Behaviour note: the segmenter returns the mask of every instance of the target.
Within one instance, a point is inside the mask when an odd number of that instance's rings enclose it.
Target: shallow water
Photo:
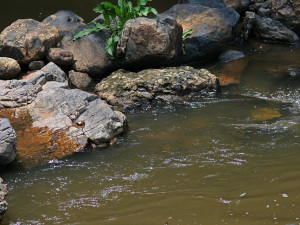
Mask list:
[[[7,198],[9,209],[3,220],[3,224],[97,224],[121,225],[146,224],[152,225],[227,224],[242,224],[246,225],[261,224],[300,224],[300,124],[300,102],[299,94],[300,80],[290,78],[286,70],[290,67],[300,67],[300,49],[296,47],[251,43],[242,49],[247,55],[248,63],[239,77],[240,83],[222,88],[222,93],[218,96],[198,96],[190,102],[169,105],[161,104],[146,110],[128,114],[130,127],[128,132],[120,138],[117,144],[107,149],[97,149],[75,154],[65,159],[51,162],[41,166],[18,168],[12,166],[0,174],[7,184],[10,192]],[[280,113],[281,117],[271,118],[262,121],[253,116],[258,110],[266,108]]]

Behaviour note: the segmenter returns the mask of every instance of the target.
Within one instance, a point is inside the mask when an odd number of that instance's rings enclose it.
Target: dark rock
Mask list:
[[[106,42],[110,37],[110,33],[104,29],[96,34],[91,34],[78,39],[72,43],[71,41],[75,34],[80,31],[90,26],[85,26],[78,29],[70,33],[64,37],[61,44],[62,49],[72,52],[74,57],[75,63],[72,67],[75,71],[87,73],[96,78],[102,78],[108,74],[112,71],[114,67],[114,63],[108,57],[105,52]]]
[[[257,15],[256,15],[254,19],[254,23],[253,30],[257,37],[258,37],[263,40],[268,41],[284,43],[295,43],[299,42],[299,38],[296,33],[295,33],[286,27],[281,23],[270,18],[261,17]]]
[[[150,18],[140,17],[136,19],[129,20],[124,26],[120,40],[118,44],[118,55],[122,62],[125,68],[138,69],[156,67],[176,65],[176,64],[181,53],[182,39],[182,30],[181,26],[177,24],[176,20],[173,17],[160,15],[152,19]]]
[[[10,163],[16,158],[17,152],[17,137],[15,132],[13,128],[12,128],[8,119],[4,119],[0,118],[0,166],[2,166],[6,165]]]
[[[64,67],[68,67],[72,66],[75,62],[74,57],[71,51],[64,50],[60,48],[51,48],[48,53],[47,58],[48,61],[51,62],[52,62],[59,66]]]
[[[1,57],[0,58],[0,81],[1,79],[3,80],[12,79],[16,77],[16,76],[21,70],[20,66],[17,61],[11,58]]]
[[[294,78],[298,78],[299,80],[300,76],[300,67],[294,67],[290,68],[286,71],[289,73],[290,77]]]
[[[193,94],[204,90],[216,92],[219,84],[217,78],[206,70],[202,69],[198,70],[191,67],[178,67],[180,68],[170,67],[172,68],[160,69],[150,69],[135,73],[122,70],[117,71],[108,77],[104,79],[96,86],[95,91],[101,98],[106,100],[109,104],[114,106],[120,110],[124,110],[148,104],[155,100],[174,101],[191,96]]]
[[[69,72],[69,80],[72,86],[73,86],[76,88],[80,89],[84,91],[93,91],[95,87],[96,84],[93,81],[89,76],[88,74],[79,72],[76,72],[72,70],[72,71]]]
[[[185,52],[180,61],[181,63],[200,62],[206,62],[215,58],[223,51],[223,47],[227,45],[231,38],[233,28],[237,23],[239,19],[239,14],[235,11],[227,6],[223,3],[216,0],[203,1],[199,4],[179,4],[174,6],[168,11],[163,14],[173,15],[181,26],[182,25],[184,32],[192,28],[194,32],[183,41]]]
[[[232,61],[245,57],[245,54],[243,52],[234,50],[229,50],[219,56],[219,60],[222,62],[228,62]]]
[[[72,11],[68,10],[61,10],[43,20],[42,22],[56,27],[59,32],[60,35],[64,35],[84,25],[84,20]]]
[[[259,10],[257,12],[258,15],[264,17],[270,17],[272,13],[270,9],[263,8],[259,8]]]
[[[253,12],[247,11],[245,14],[245,15],[243,23],[244,27],[243,28],[242,38],[245,42],[246,41],[249,39],[249,36],[253,27],[255,16],[256,14]]]
[[[4,29],[0,35],[0,56],[12,58],[16,59],[20,63],[26,64],[33,61],[43,59],[41,58],[45,57],[49,49],[56,46],[59,37],[57,29],[53,26],[43,23],[37,21],[32,19],[20,19],[15,22],[8,27]]]
[[[3,183],[3,181],[1,177],[0,178],[0,224],[2,220],[2,218],[4,214],[7,210],[8,209],[8,205],[6,201],[5,200],[6,195],[7,197],[8,192],[6,187]]]
[[[39,70],[45,66],[45,63],[42,61],[34,61],[30,63],[29,64],[29,70],[32,71]]]

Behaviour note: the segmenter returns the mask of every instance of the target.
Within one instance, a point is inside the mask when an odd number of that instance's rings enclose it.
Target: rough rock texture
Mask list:
[[[50,62],[52,62],[59,66],[64,67],[69,67],[73,65],[75,63],[73,54],[70,51],[64,50],[60,48],[51,48],[48,53],[47,56],[47,60]]]
[[[143,105],[148,104],[155,100],[175,101],[181,97],[187,97],[195,92],[199,92],[202,90],[208,90],[217,91],[219,83],[217,78],[206,70],[202,69],[198,70],[191,67],[178,67],[180,68],[170,67],[172,68],[160,69],[150,69],[135,73],[122,70],[117,71],[108,77],[102,80],[95,88],[96,93],[103,99],[120,110],[124,110]]]
[[[20,66],[17,61],[11,58],[1,57],[0,58],[0,81],[1,79],[5,80],[8,79],[12,79],[16,77],[16,76],[21,70]]]
[[[247,41],[249,38],[249,36],[253,27],[255,16],[256,14],[255,13],[250,11],[247,11],[246,10],[244,19],[243,24],[243,30],[241,35],[242,39],[242,40]]]
[[[0,178],[0,224],[2,219],[2,218],[4,214],[7,210],[8,209],[8,205],[6,201],[4,200],[8,193],[6,186],[2,183],[3,181],[1,177]]]
[[[54,130],[61,129],[68,129],[67,135],[75,139],[85,147],[87,140],[89,140],[97,144],[108,142],[117,135],[123,132],[126,126],[126,117],[121,112],[113,111],[107,103],[99,98],[98,96],[76,89],[67,90],[68,86],[63,83],[54,82],[50,82],[43,86],[43,91],[39,92],[33,104],[29,105],[29,111],[32,118],[34,127],[47,127]]]
[[[281,23],[270,18],[261,17],[257,15],[256,15],[254,19],[253,30],[257,37],[258,37],[263,40],[276,42],[289,43],[295,43],[299,42],[299,38],[296,33],[295,33],[286,27]]]
[[[186,54],[182,56],[180,61],[181,63],[200,62],[205,62],[215,58],[220,54],[223,49],[223,47],[227,45],[231,38],[233,26],[235,27],[239,19],[239,14],[235,11],[227,6],[222,2],[215,0],[203,0],[198,4],[179,4],[174,6],[168,11],[163,14],[173,15],[181,26],[182,25],[184,32],[192,28],[194,32],[183,41]]]
[[[228,62],[239,59],[245,57],[245,54],[243,52],[234,50],[229,50],[224,53],[223,53],[219,56],[219,60],[222,62]]]
[[[273,18],[278,20],[291,29],[297,33],[300,34],[300,4],[299,0],[272,0],[272,7],[271,9],[273,14]]]
[[[64,37],[61,43],[61,47],[65,50],[67,50],[73,53],[75,62],[72,67],[75,71],[87,73],[92,76],[96,78],[101,78],[105,76],[113,70],[114,64],[108,57],[105,52],[106,42],[110,37],[110,33],[104,29],[96,34],[91,34],[78,39],[72,43],[71,41],[75,34],[83,29],[87,28],[89,26],[85,26],[78,29],[70,33]]]
[[[46,64],[42,61],[34,61],[28,64],[30,65],[28,66],[30,71],[38,70],[42,69],[45,65]]]
[[[39,60],[43,58],[51,47],[55,47],[58,41],[59,35],[57,29],[53,26],[43,23],[37,21],[32,19],[20,19],[15,22],[8,27],[4,29],[0,35],[0,56],[14,58],[20,63],[28,63],[32,61]]]
[[[4,81],[0,82],[0,108],[13,108],[25,106],[33,102],[36,97],[37,93],[41,91],[44,84],[49,81],[55,81],[62,82],[66,81],[66,74],[58,67],[54,63],[50,63],[42,68],[43,69],[30,74],[22,80],[14,80]]]
[[[69,81],[73,87],[80,89],[84,91],[93,91],[95,87],[96,84],[93,81],[89,76],[88,74],[74,71],[70,71],[68,75],[69,75]]]
[[[56,14],[51,15],[43,20],[42,22],[54,26],[58,29],[60,35],[64,35],[76,29],[84,24],[84,20],[72,11],[68,10],[61,10],[55,13]]]
[[[0,118],[0,166],[2,166],[6,165],[10,163],[16,158],[17,152],[17,137],[15,132],[13,128],[12,128],[8,119],[4,119]]]
[[[160,15],[155,18],[148,18],[140,17],[136,19],[129,20],[124,26],[120,40],[118,44],[118,54],[125,68],[131,68],[136,69],[156,67],[167,66],[172,66],[176,64],[181,53],[182,39],[182,28],[173,17]]]

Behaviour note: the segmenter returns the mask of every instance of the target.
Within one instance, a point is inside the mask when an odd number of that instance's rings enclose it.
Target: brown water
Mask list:
[[[250,225],[257,224],[300,224],[300,99],[299,94],[300,80],[290,78],[285,71],[290,67],[300,67],[300,49],[296,47],[252,43],[242,49],[247,55],[247,63],[244,69],[237,69],[241,76],[233,75],[235,84],[222,89],[220,96],[199,96],[190,102],[168,105],[161,104],[146,110],[128,114],[130,129],[114,146],[103,150],[98,149],[76,154],[63,160],[52,161],[44,165],[28,168],[17,168],[12,166],[0,174],[8,185],[10,193],[7,199],[9,203],[9,210],[4,217],[3,224],[65,224],[142,225],[236,224]]]

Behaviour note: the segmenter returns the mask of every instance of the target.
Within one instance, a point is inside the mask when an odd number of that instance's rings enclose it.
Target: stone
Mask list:
[[[149,18],[141,17],[127,21],[124,26],[117,48],[118,56],[124,67],[136,70],[145,68],[149,68],[165,66],[172,66],[177,64],[178,59],[181,54],[182,40],[182,28],[173,17],[159,15],[155,18]]]
[[[50,63],[44,67],[40,70],[29,74],[21,80],[16,80],[0,81],[0,108],[15,108],[25,106],[33,102],[36,97],[37,93],[41,91],[43,85],[50,81],[66,82],[66,75],[59,67],[52,63]]]
[[[81,26],[85,25],[84,24],[84,20],[72,11],[68,10],[60,10],[54,14],[49,16],[42,21],[42,22],[56,27],[60,35],[65,35],[69,32],[73,31]]]
[[[88,74],[84,73],[78,72],[71,70],[69,73],[69,81],[73,87],[80,89],[84,91],[93,91],[95,87],[96,84],[93,81],[89,76]]]
[[[177,21],[183,28],[184,32],[192,28],[194,32],[183,41],[185,53],[180,60],[181,64],[197,62],[203,63],[214,59],[222,52],[224,47],[227,46],[232,36],[232,31],[239,19],[239,14],[235,11],[227,6],[222,2],[215,0],[203,0],[198,4],[178,4],[174,6],[168,11],[164,13],[175,17]]]
[[[77,89],[72,89],[70,90],[58,82],[50,82],[43,86],[43,90],[39,92],[34,102],[28,108],[33,121],[33,126],[41,128],[44,127],[55,130],[66,130],[66,135],[76,139],[81,142],[83,147],[88,143],[87,140],[88,140],[96,144],[106,143],[124,131],[127,123],[125,115],[117,111],[113,111],[109,105],[97,96]]]
[[[53,26],[43,23],[37,21],[32,19],[19,19],[8,27],[4,29],[0,35],[0,56],[5,57],[16,59],[19,63],[26,64],[34,61],[43,59],[46,55],[49,49],[56,46],[59,37],[57,29]]]
[[[232,61],[245,57],[245,54],[243,52],[234,50],[229,50],[219,56],[219,60],[222,62],[228,62]]]
[[[271,17],[272,12],[271,11],[270,9],[263,8],[259,8],[257,12],[258,15],[264,17]]]
[[[45,63],[42,61],[34,61],[30,63],[29,64],[29,70],[32,71],[39,70],[45,66]]]
[[[11,126],[9,120],[5,118],[0,118],[0,167],[6,165],[10,163],[16,158],[17,152],[17,138],[16,134],[14,130]]]
[[[21,70],[20,66],[17,61],[11,58],[4,57],[0,57],[0,80],[6,80],[15,78],[19,73]]]
[[[64,37],[61,43],[61,48],[68,51],[72,52],[74,57],[75,62],[72,67],[76,71],[80,72],[87,73],[93,77],[100,79],[104,77],[110,73],[114,68],[114,63],[106,54],[105,49],[106,45],[106,41],[110,38],[111,34],[107,30],[103,30],[95,34],[91,34],[80,38],[73,42],[71,42],[75,34],[91,26],[85,26],[75,30]]]
[[[300,67],[290,67],[292,68],[288,68],[287,71],[289,73],[290,77],[299,79],[300,77]]]
[[[3,180],[0,176],[0,224],[2,220],[2,218],[4,214],[7,210],[8,209],[8,205],[6,201],[5,200],[6,195],[7,197],[8,192],[6,187],[3,183]]]
[[[70,51],[64,50],[60,48],[51,48],[48,53],[47,56],[47,60],[50,62],[52,62],[59,66],[64,67],[62,68],[70,67],[75,63],[73,54]]]
[[[256,14],[255,13],[250,11],[246,11],[245,14],[244,20],[243,23],[244,28],[243,26],[242,38],[245,42],[246,41],[249,39],[249,36],[253,27],[255,16]]]
[[[268,108],[258,108],[251,111],[251,117],[253,120],[262,122],[264,121],[271,120],[273,119],[282,117],[282,114],[281,114],[276,110]]]
[[[203,69],[198,70],[191,67],[170,67],[172,68],[158,69],[149,69],[141,71],[137,73],[120,70],[113,73],[109,76],[98,83],[95,89],[96,94],[102,99],[106,100],[111,105],[115,107],[116,109],[125,111],[128,109],[132,109],[139,106],[148,105],[152,102],[161,100],[169,102],[191,97],[194,94],[203,91],[211,91],[216,92],[220,86],[217,78],[207,70]]]
[[[286,27],[280,22],[272,19],[271,18],[261,17],[257,15],[256,15],[254,19],[253,30],[256,36],[261,39],[267,41],[277,42],[282,43],[290,43],[294,44],[299,42],[299,38],[296,33],[295,33]]]
[[[273,19],[279,20],[281,22],[286,26],[297,33],[298,34],[300,34],[300,4],[299,0],[272,0],[271,10],[272,10]]]

